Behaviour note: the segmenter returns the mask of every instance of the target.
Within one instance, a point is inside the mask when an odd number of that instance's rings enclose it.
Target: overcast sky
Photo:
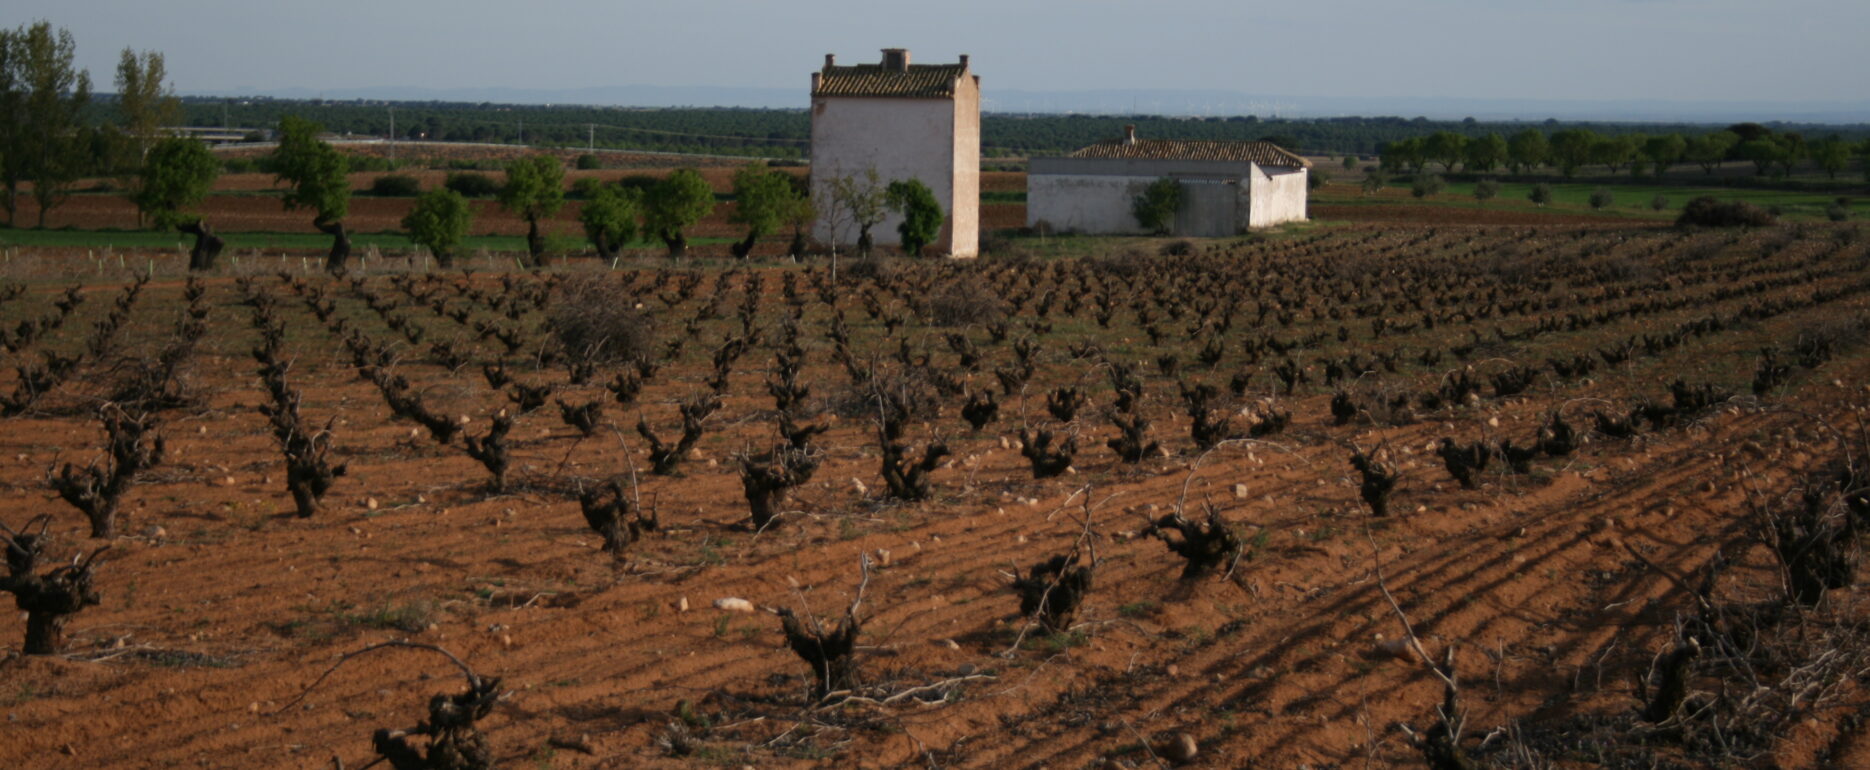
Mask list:
[[[381,86],[575,88],[627,85],[797,87],[804,107],[807,76],[832,51],[844,62],[874,61],[881,46],[908,47],[917,62],[951,61],[967,52],[989,95],[994,88],[1059,91],[1117,88],[1221,89],[1269,95],[1808,102],[1862,101],[1870,94],[1870,0],[1311,0],[1271,3],[1240,0],[1164,0],[1149,3],[1106,0],[954,0],[902,3],[879,0],[663,0],[659,2],[524,0],[6,0],[0,7],[0,24],[10,28],[42,18],[75,34],[80,62],[105,91],[123,47],[161,51],[178,92],[270,92],[288,88],[335,89]]]

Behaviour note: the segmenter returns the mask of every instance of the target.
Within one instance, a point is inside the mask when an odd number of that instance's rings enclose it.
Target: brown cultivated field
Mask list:
[[[1650,228],[1335,227],[1279,238],[1195,242],[1190,256],[862,264],[832,282],[822,266],[679,269],[660,261],[529,274],[376,272],[339,278],[296,271],[182,278],[169,256],[148,284],[13,256],[0,277],[7,375],[0,376],[0,520],[39,564],[13,567],[7,590],[87,577],[51,654],[24,654],[25,620],[0,622],[0,767],[358,767],[431,738],[403,732],[458,704],[448,743],[511,767],[1421,767],[1706,767],[1870,766],[1870,608],[1855,570],[1866,509],[1870,232],[1828,227],[1692,232]],[[105,538],[54,486],[119,504]],[[303,518],[287,486],[319,474],[343,467]],[[82,493],[88,463],[104,482]]]

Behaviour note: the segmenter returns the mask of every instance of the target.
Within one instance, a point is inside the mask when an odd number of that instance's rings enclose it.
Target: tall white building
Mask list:
[[[819,214],[812,233],[819,242],[855,243],[858,228],[838,218],[828,202],[831,181],[843,177],[862,179],[874,168],[880,183],[917,178],[933,192],[945,215],[944,227],[930,249],[954,257],[978,256],[980,105],[979,78],[970,72],[966,54],[953,64],[911,64],[907,49],[884,49],[881,63],[841,66],[827,53],[823,69],[812,74],[812,122],[811,167],[812,195]],[[899,244],[899,216],[892,213],[870,231],[875,244]]]

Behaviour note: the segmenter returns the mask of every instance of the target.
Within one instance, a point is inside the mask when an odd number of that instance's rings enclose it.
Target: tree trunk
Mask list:
[[[333,242],[327,257],[326,270],[334,275],[341,275],[347,268],[347,263],[351,250],[351,241],[347,230],[342,220],[331,222],[320,219],[314,221],[314,227],[320,231],[333,237]]]
[[[805,238],[801,229],[795,228],[794,234],[788,248],[788,255],[795,260],[802,259],[804,256],[807,248],[807,244]]]
[[[668,257],[673,258],[681,258],[686,256],[688,243],[685,235],[680,231],[666,232],[660,236],[668,248]]]
[[[858,256],[866,259],[870,257],[874,243],[870,233],[870,225],[864,225],[860,230],[860,235],[856,245]]]
[[[202,219],[177,226],[180,232],[195,236],[195,243],[190,252],[189,271],[203,271],[212,270],[218,257],[225,245],[224,240],[215,235],[210,227]]]
[[[27,655],[52,655],[57,653],[62,644],[62,630],[65,623],[65,615],[52,612],[34,610],[28,612],[27,625],[27,632],[22,652]]]
[[[593,234],[593,245],[600,259],[607,260],[613,260],[617,257],[621,249],[621,244],[613,244],[605,233],[600,231]]]
[[[739,259],[744,260],[748,259],[756,243],[757,233],[750,231],[745,239],[731,247],[731,252],[733,256]]]
[[[545,245],[543,236],[536,218],[529,218],[526,240],[531,267],[541,268],[546,266]]]

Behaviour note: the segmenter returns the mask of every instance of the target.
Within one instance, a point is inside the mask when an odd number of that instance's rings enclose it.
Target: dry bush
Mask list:
[[[547,307],[543,329],[566,349],[594,361],[605,362],[625,361],[649,355],[655,347],[656,326],[654,318],[638,308],[637,298],[620,283],[607,275],[588,275],[569,278],[556,288]]]
[[[1720,201],[1710,196],[1702,196],[1689,201],[1676,221],[1676,225],[1694,225],[1716,227],[1747,226],[1768,226],[1776,223],[1776,218],[1771,212],[1744,201]]]
[[[996,295],[984,290],[978,282],[964,279],[951,282],[938,289],[929,300],[927,313],[931,322],[936,326],[951,327],[987,324],[1005,317],[1007,310],[1005,303]]]

